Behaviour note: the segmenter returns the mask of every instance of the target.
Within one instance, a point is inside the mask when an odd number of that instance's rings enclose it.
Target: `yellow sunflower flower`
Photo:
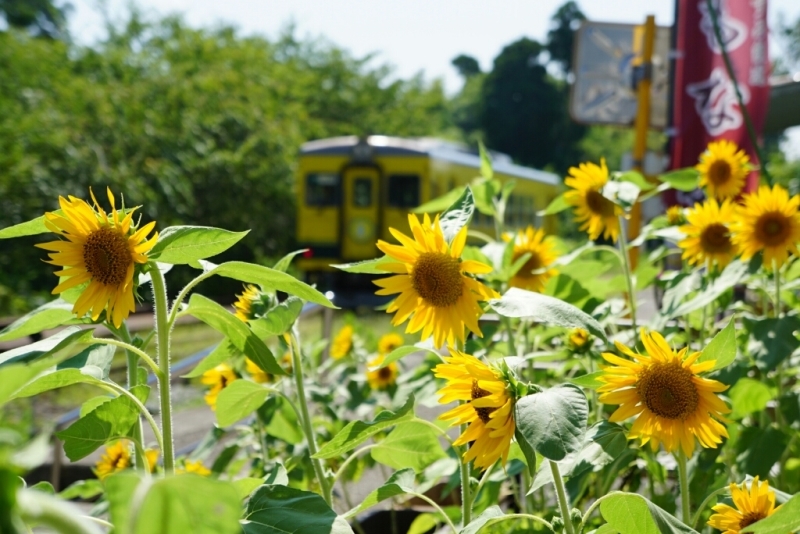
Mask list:
[[[352,348],[353,344],[353,338],[354,330],[351,325],[345,325],[335,336],[331,346],[330,355],[335,360],[341,359],[348,355]]]
[[[581,224],[580,231],[587,231],[591,240],[597,240],[601,234],[606,238],[616,242],[620,231],[619,216],[623,214],[622,208],[616,205],[602,195],[601,191],[608,181],[609,175],[604,159],[599,166],[593,163],[583,163],[576,167],[570,168],[565,183],[571,189],[564,193],[564,198],[567,203],[575,207],[575,220]]]
[[[800,214],[798,210],[800,199],[797,195],[790,198],[786,189],[778,185],[771,187],[761,186],[757,192],[744,195],[743,204],[735,211],[735,218],[731,226],[733,243],[739,247],[743,260],[748,260],[762,250],[764,254],[763,265],[768,270],[772,270],[774,262],[779,269],[787,260],[790,253],[798,254],[797,244],[800,239]]]
[[[532,291],[541,292],[549,279],[558,272],[550,267],[558,257],[553,240],[549,237],[546,237],[543,229],[535,229],[530,225],[524,230],[520,230],[516,235],[506,234],[502,237],[506,241],[514,240],[514,247],[512,259],[512,264],[525,254],[530,254],[529,258],[525,263],[510,280],[510,285],[516,287]]]
[[[396,333],[390,333],[383,336],[379,339],[378,346],[378,352],[383,355],[387,355],[404,344],[404,340],[402,336]]]
[[[268,383],[273,381],[273,375],[264,371],[254,362],[250,359],[246,357],[245,364],[247,372],[253,380],[258,383]]]
[[[589,332],[584,329],[580,328],[575,328],[570,332],[568,340],[571,348],[576,351],[580,351],[589,346],[590,335]]]
[[[447,343],[453,345],[457,340],[463,343],[465,339],[465,327],[478,336],[482,336],[478,323],[482,310],[478,302],[500,297],[494,291],[467,274],[491,273],[492,267],[473,260],[460,260],[466,242],[467,226],[461,228],[450,245],[446,242],[437,217],[432,221],[425,213],[422,225],[414,215],[409,215],[409,222],[414,240],[391,227],[390,232],[402,245],[394,245],[379,240],[376,246],[396,262],[382,264],[379,268],[395,275],[373,282],[382,288],[375,293],[379,295],[399,294],[386,309],[388,313],[397,312],[391,323],[396,326],[411,318],[406,329],[407,334],[422,331],[422,339],[434,336],[434,344],[438,348]]]
[[[682,207],[677,205],[669,207],[666,211],[666,215],[667,221],[670,225],[675,226],[680,224],[684,222],[684,216]]]
[[[731,200],[723,200],[721,204],[713,198],[707,200],[702,204],[695,204],[694,208],[686,211],[687,224],[679,228],[687,237],[679,242],[678,246],[683,249],[682,258],[687,260],[690,264],[701,266],[707,263],[714,264],[721,269],[730,263],[737,255],[737,250],[731,239],[730,226],[734,219],[735,208]]]
[[[158,233],[154,234],[149,240],[145,237],[155,228],[155,221],[138,228],[133,223],[134,208],[124,215],[116,209],[113,195],[109,188],[107,192],[111,210],[108,214],[102,209],[91,191],[94,209],[84,200],[71,196],[58,198],[63,215],[49,212],[45,214],[45,226],[64,239],[35,245],[50,252],[49,263],[63,268],[55,273],[63,279],[53,290],[55,295],[82,284],[88,284],[73,306],[73,312],[80,317],[90,312],[93,320],[97,320],[102,312],[106,310],[106,318],[118,328],[135,308],[134,291],[136,287],[135,265],[147,263],[147,252],[156,244]]]
[[[259,298],[260,294],[259,288],[251,284],[245,285],[245,291],[242,293],[237,295],[238,299],[234,304],[235,313],[236,317],[245,322],[254,318],[252,311],[252,306],[254,301]]]
[[[205,466],[201,460],[188,460],[188,459],[184,461],[183,468],[176,469],[176,474],[180,474],[191,473],[196,474],[200,476],[211,476],[211,471]]]
[[[154,449],[145,449],[145,455],[149,470],[151,473],[155,470],[157,463],[158,459],[160,455],[159,451]]]
[[[730,490],[735,507],[720,503],[713,507],[714,513],[707,523],[714,528],[723,531],[723,534],[737,534],[746,527],[773,514],[779,507],[775,507],[775,492],[770,490],[768,481],[759,482],[759,478],[755,477],[751,482],[749,493],[744,482],[739,486],[734,483],[730,483]]]
[[[211,387],[204,397],[206,402],[212,410],[216,409],[217,398],[220,391],[237,378],[232,368],[226,364],[220,364],[214,368],[204,372],[200,379],[202,383]]]
[[[101,480],[112,474],[123,470],[127,468],[131,465],[131,453],[129,443],[125,440],[119,440],[106,446],[105,450],[100,459],[96,462],[94,470],[95,475]]]
[[[676,452],[680,447],[689,458],[695,449],[695,436],[704,448],[715,448],[728,434],[726,428],[719,421],[727,421],[722,415],[731,410],[716,394],[729,388],[720,382],[701,377],[700,373],[708,371],[716,364],[714,360],[695,363],[702,353],[696,352],[687,356],[687,347],[675,353],[660,334],[641,332],[641,339],[648,355],[636,354],[618,342],[614,343],[618,350],[632,360],[625,359],[610,353],[603,353],[602,357],[614,366],[605,366],[598,380],[606,384],[598,388],[600,403],[621,405],[610,417],[610,422],[620,422],[632,417],[637,417],[629,432],[629,439],[640,439],[643,446],[649,442],[654,452],[662,442],[668,452]]]
[[[515,432],[515,423],[513,415],[514,400],[508,391],[508,385],[499,371],[488,366],[476,357],[451,349],[451,356],[444,359],[446,363],[437,365],[434,369],[435,377],[444,379],[448,382],[438,393],[442,395],[439,402],[443,404],[459,401],[463,403],[438,417],[443,420],[452,420],[451,426],[469,423],[468,429],[454,442],[456,446],[471,443],[469,450],[463,455],[463,462],[474,460],[475,466],[483,470],[490,468],[499,458],[504,466],[508,457],[511,442]]]
[[[367,377],[367,381],[371,389],[376,390],[380,390],[385,389],[395,384],[399,371],[397,362],[392,362],[388,365],[378,369],[374,369],[382,363],[385,357],[384,355],[379,355],[368,363]]]
[[[696,167],[700,174],[700,180],[699,185],[706,188],[710,197],[721,199],[736,197],[744,188],[746,177],[750,170],[749,159],[746,153],[733,142],[726,140],[720,140],[709,144],[706,149],[700,156],[700,160]]]

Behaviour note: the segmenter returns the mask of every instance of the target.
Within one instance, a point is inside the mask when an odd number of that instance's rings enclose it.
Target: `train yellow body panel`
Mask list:
[[[371,259],[380,254],[375,244],[378,238],[394,242],[389,230],[390,226],[408,234],[408,213],[416,207],[457,187],[469,183],[479,174],[480,158],[460,145],[439,139],[372,136],[362,139],[352,136],[313,141],[303,145],[299,158],[297,182],[298,207],[296,235],[299,246],[308,249],[297,265],[309,275],[310,281],[318,281],[313,274],[333,271],[329,265]],[[555,217],[537,218],[536,212],[544,209],[561,191],[561,180],[557,175],[513,164],[507,155],[492,153],[495,178],[503,182],[513,179],[516,183],[506,211],[506,226],[510,229],[519,228],[532,224],[545,227],[549,234],[556,231]],[[493,236],[494,230],[492,218],[476,213],[471,226]]]

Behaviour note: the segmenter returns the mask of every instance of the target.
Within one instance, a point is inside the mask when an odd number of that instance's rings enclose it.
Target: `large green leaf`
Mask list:
[[[381,441],[370,452],[374,460],[395,469],[410,468],[420,472],[437,460],[448,457],[442,448],[437,432],[428,425],[420,422],[411,421],[398,424],[385,439]]]
[[[432,349],[426,347],[412,346],[401,346],[391,352],[382,360],[380,365],[376,368],[383,368],[400,359],[411,354],[422,352],[428,352],[439,357],[439,353]]]
[[[55,334],[54,335],[37,342],[0,353],[0,366],[11,363],[30,362],[58,352],[75,343],[88,342],[92,337],[93,329],[88,329],[84,330],[77,326],[70,326]]]
[[[640,495],[629,493],[618,493],[606,497],[600,504],[600,512],[611,527],[621,534],[698,534],[695,530],[685,525],[673,516]]]
[[[50,231],[45,225],[45,217],[43,215],[34,219],[8,227],[4,228],[0,230],[0,239],[5,239],[28,236],[46,233]],[[59,209],[56,213],[60,213]]]
[[[302,301],[296,297],[290,297],[285,301],[280,303],[268,311],[263,317],[249,322],[251,330],[258,336],[263,339],[268,337],[285,333],[290,329],[301,313],[303,306]]]
[[[693,311],[701,308],[710,304],[725,292],[741,282],[748,276],[748,265],[738,260],[733,260],[723,271],[720,276],[710,282],[690,300],[677,307],[673,312],[669,314],[669,317],[681,317]]]
[[[580,388],[571,384],[563,384],[543,391],[528,395],[516,402],[515,409],[515,421],[520,434],[530,445],[535,450],[544,457],[554,461],[562,461],[568,454],[576,452],[580,449],[588,418],[588,401]]]
[[[360,274],[369,274],[384,275],[388,272],[383,270],[380,267],[381,264],[394,262],[391,257],[383,256],[378,258],[345,264],[333,264],[330,266],[346,272]]]
[[[63,325],[72,320],[77,319],[72,311],[73,305],[59,298],[53,301],[47,303],[39,307],[13,322],[0,332],[0,342],[12,340],[38,333],[44,330],[54,328]]]
[[[149,257],[161,263],[174,264],[188,264],[220,254],[232,246],[249,233],[249,231],[237,232],[216,228],[197,226],[171,226],[160,232],[157,243],[149,253]]]
[[[459,186],[447,192],[446,194],[431,200],[423,204],[416,208],[412,209],[412,213],[431,213],[444,211],[460,198],[463,196],[467,186]]]
[[[272,353],[262,340],[242,321],[215,302],[195,292],[190,300],[187,312],[210,326],[225,335],[232,345],[239,351],[244,354],[266,372],[275,375],[287,375],[286,371],[278,364]]]
[[[772,515],[741,530],[742,533],[765,534],[782,534],[800,531],[800,494],[795,495],[785,503]]]
[[[235,346],[226,338],[225,338],[191,371],[183,376],[187,378],[194,378],[200,376],[207,371],[226,361],[230,358],[235,356],[240,353]]]
[[[354,534],[352,529],[344,518],[338,516],[318,494],[285,486],[273,485],[265,485],[255,491],[248,502],[242,523],[243,534]]]
[[[461,196],[444,212],[440,215],[440,224],[445,240],[449,243],[451,243],[460,230],[469,224],[475,209],[475,204],[473,195],[471,189],[467,187]]]
[[[344,517],[349,518],[354,516],[368,509],[385,500],[404,494],[414,493],[415,481],[415,473],[413,469],[405,468],[392,474],[386,482],[378,488],[374,490],[363,500],[361,504],[344,514]]]
[[[659,177],[661,181],[668,184],[673,188],[681,191],[688,192],[693,191],[698,188],[699,180],[699,172],[694,168],[690,167],[677,170],[664,174]]]
[[[297,255],[304,253],[307,249],[300,249],[289,253],[282,257],[273,267],[273,269],[278,271],[285,272],[287,271],[293,260]]]
[[[780,429],[772,427],[761,428],[755,427],[747,427],[742,430],[736,443],[736,459],[740,472],[766,479],[776,462],[778,462],[786,450],[790,437]]]
[[[21,388],[14,396],[16,398],[30,397],[41,393],[47,391],[80,383],[93,383],[95,384],[103,382],[103,370],[97,366],[91,365],[87,365],[80,369],[72,368],[63,369],[44,374]]]
[[[545,209],[537,212],[538,217],[555,214],[570,208],[572,206],[567,203],[563,193],[553,199],[550,203]]]
[[[219,427],[226,427],[248,416],[262,405],[270,395],[270,391],[257,383],[247,380],[235,380],[229,384],[219,393],[216,408],[216,417]]]
[[[772,371],[787,358],[800,346],[800,342],[793,332],[800,330],[800,318],[794,315],[779,318],[773,318],[753,320],[745,318],[744,322],[751,335],[751,340],[749,348],[751,355],[755,358],[757,366],[764,372]]]
[[[85,416],[79,419],[63,431],[57,432],[56,436],[64,442],[64,449],[67,456],[72,462],[85,457],[110,440],[127,436],[130,430],[139,417],[139,410],[132,400],[127,396],[120,396],[102,404]],[[136,388],[149,388],[145,386],[136,386]]]
[[[36,362],[30,364],[18,363],[0,366],[0,408],[15,396],[15,393],[43,371],[57,363],[49,359]]]
[[[728,393],[732,403],[733,410],[731,414],[731,418],[738,419],[755,412],[759,412],[766,408],[767,404],[774,396],[773,391],[765,384],[759,380],[743,377],[738,380]]]
[[[115,346],[97,343],[88,346],[77,354],[68,358],[57,366],[57,369],[80,369],[87,366],[94,366],[102,369],[102,377],[104,380],[108,378],[112,363],[116,350]]]
[[[356,420],[349,423],[318,451],[314,458],[324,459],[336,457],[353,449],[371,437],[384,429],[402,422],[409,421],[414,418],[414,397],[412,394],[397,412],[385,411],[378,414],[372,422],[365,422]]]
[[[116,534],[131,534],[130,514],[131,502],[137,487],[141,480],[139,475],[134,472],[125,470],[111,475],[103,480],[106,495],[109,505],[109,514],[111,522],[115,525],[113,532]]]
[[[729,322],[711,341],[703,350],[701,355],[695,363],[700,363],[710,360],[715,360],[716,362],[712,370],[717,370],[726,367],[736,359],[737,351],[735,325],[735,319],[733,316]]]
[[[206,263],[208,269],[205,275],[217,275],[259,285],[268,290],[278,290],[327,307],[336,308],[322,293],[287,273],[262,266],[244,262],[228,262],[218,265]]]
[[[594,318],[572,305],[555,298],[517,288],[511,288],[499,299],[491,300],[489,304],[496,312],[505,317],[522,318],[546,324],[574,328],[583,328],[595,336],[607,342],[607,338],[603,329]]]
[[[504,516],[505,515],[498,505],[492,505],[481,513],[480,515],[471,521],[469,525],[462,529],[459,534],[476,534],[490,521]]]
[[[623,182],[629,182],[634,184],[642,191],[648,191],[654,188],[656,186],[647,180],[640,172],[633,170],[619,173],[616,179]]]

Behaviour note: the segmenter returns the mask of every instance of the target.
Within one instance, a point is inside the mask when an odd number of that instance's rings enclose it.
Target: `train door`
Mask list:
[[[379,254],[376,246],[377,230],[379,226],[380,210],[379,202],[380,172],[376,167],[366,166],[354,166],[345,168],[343,173],[342,222],[341,226],[342,232],[341,249],[342,259],[349,261],[367,259],[372,259]]]

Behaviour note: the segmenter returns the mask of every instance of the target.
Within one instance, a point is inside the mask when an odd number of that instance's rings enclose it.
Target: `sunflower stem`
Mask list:
[[[564,483],[559,469],[557,463],[551,460],[548,460],[552,474],[555,488],[557,492],[558,502],[564,526],[564,532],[567,534],[575,534],[575,530],[571,520],[569,505],[566,495]]]
[[[682,520],[688,526],[690,526],[691,517],[689,485],[687,470],[687,458],[682,448],[680,448],[677,455],[675,455],[678,466],[678,476],[680,489]]]
[[[460,472],[462,496],[462,529],[466,527],[471,521],[472,501],[470,483],[470,463],[463,460],[463,454],[465,454],[468,446],[465,445],[460,464]],[[462,425],[462,435],[466,430],[466,425]]]
[[[168,318],[166,285],[163,274],[155,263],[151,263],[151,279],[155,308],[155,325],[157,344],[158,365],[160,370],[159,385],[163,447],[164,468],[167,475],[172,475],[174,471],[174,450],[172,416],[170,370],[170,326]]]
[[[127,383],[129,391],[138,384],[138,356],[131,351],[126,349],[127,363]],[[143,422],[140,414],[133,428],[133,438],[141,443],[143,442]],[[126,322],[124,320],[118,332],[119,337],[126,343],[133,345],[133,340]],[[137,470],[145,470],[146,459],[137,448],[134,458],[134,463]]]
[[[774,276],[775,290],[775,302],[774,313],[776,318],[779,319],[781,318],[782,310],[780,292],[781,294],[781,289],[780,270],[775,259],[774,258],[772,264]]]
[[[729,491],[729,487],[725,486],[714,491],[706,497],[697,510],[692,518],[691,522],[688,526],[695,529],[704,509],[705,509],[712,499],[721,494]]]
[[[628,289],[628,298],[632,324],[634,332],[638,331],[636,313],[636,297],[630,264],[629,249],[622,215],[619,218],[620,225],[619,240],[619,246],[623,269]]]
[[[305,393],[303,369],[299,342],[295,332],[291,332],[290,342],[293,364],[293,373],[295,380],[296,390],[300,410],[302,415],[301,419],[303,428],[307,442],[310,459],[324,499],[328,505],[332,507],[332,486],[326,476],[321,460],[314,458],[318,450],[314,431],[308,408],[308,403]]]

